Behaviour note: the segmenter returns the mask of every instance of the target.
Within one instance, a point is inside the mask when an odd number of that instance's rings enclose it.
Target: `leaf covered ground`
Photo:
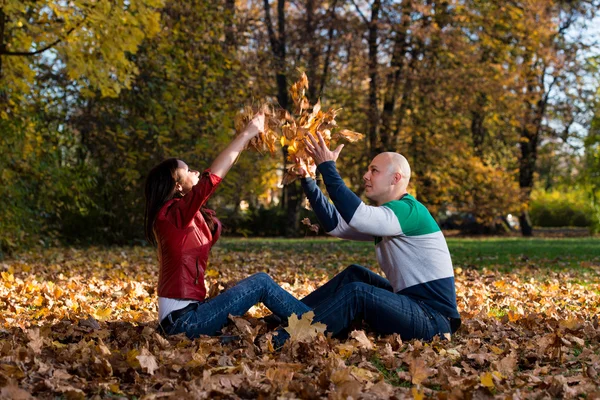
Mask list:
[[[600,398],[600,328],[597,314],[600,307],[600,260],[597,239],[569,241],[513,241],[514,255],[507,244],[495,245],[489,241],[449,241],[455,264],[459,307],[464,325],[450,340],[439,339],[432,342],[404,341],[398,336],[377,337],[364,326],[358,326],[346,339],[329,339],[316,331],[276,352],[264,340],[255,346],[253,338],[266,329],[259,318],[268,312],[260,306],[242,318],[235,318],[224,331],[240,335],[243,339],[224,345],[209,337],[190,340],[180,336],[165,338],[157,334],[156,292],[157,270],[153,249],[146,247],[120,248],[59,248],[34,250],[0,262],[0,398],[181,398],[326,398],[330,399],[431,398]],[[213,296],[232,282],[263,270],[299,299],[354,261],[377,270],[371,246],[328,240],[287,241],[249,240],[226,240],[214,249],[207,273],[207,287]],[[560,252],[538,251],[545,246],[565,249]]]

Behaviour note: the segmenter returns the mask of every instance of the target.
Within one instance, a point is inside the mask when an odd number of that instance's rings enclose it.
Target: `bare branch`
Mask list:
[[[0,55],[15,56],[31,56],[39,54],[44,52],[50,49],[65,40],[72,32],[81,27],[86,20],[87,16],[85,16],[77,25],[68,30],[66,34],[62,37],[56,40],[52,43],[42,48],[35,51],[28,52],[24,51],[19,51],[15,52],[7,51],[4,48],[0,49]]]
[[[356,9],[360,16],[363,20],[366,23],[364,24],[369,24],[370,22],[364,15],[361,11],[357,4],[356,4],[355,0],[351,0],[354,5],[355,5]]]

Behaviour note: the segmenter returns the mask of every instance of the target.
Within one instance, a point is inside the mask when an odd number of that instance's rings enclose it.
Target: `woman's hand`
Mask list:
[[[262,112],[258,112],[248,124],[242,133],[252,138],[256,137],[260,132],[264,132],[265,128],[265,114]]]
[[[247,146],[251,139],[257,136],[259,132],[263,132],[265,128],[265,114],[259,111],[248,124],[242,133],[236,136],[232,142],[221,152],[213,162],[210,168],[212,173],[222,178],[224,178],[235,161],[240,154]]]

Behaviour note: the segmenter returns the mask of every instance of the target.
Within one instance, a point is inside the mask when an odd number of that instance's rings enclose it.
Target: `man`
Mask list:
[[[429,340],[436,336],[455,332],[460,325],[460,316],[457,310],[453,269],[450,254],[444,237],[437,224],[426,208],[407,192],[411,171],[407,160],[398,153],[381,153],[373,159],[364,177],[366,196],[376,205],[368,206],[345,185],[334,165],[344,145],[330,152],[320,134],[316,139],[309,135],[305,145],[322,176],[333,205],[327,199],[312,179],[304,174],[302,186],[321,225],[328,234],[344,239],[374,241],[378,263],[388,280],[360,266],[352,265],[301,301],[315,310],[315,321],[326,323],[328,331],[335,335],[345,331],[355,319],[362,318],[377,332],[383,334],[399,333],[406,340],[415,338]]]

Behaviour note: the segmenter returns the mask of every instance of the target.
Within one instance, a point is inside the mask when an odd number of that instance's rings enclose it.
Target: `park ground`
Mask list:
[[[379,337],[360,325],[345,339],[330,339],[305,326],[306,339],[290,342],[280,351],[273,351],[267,341],[255,346],[253,339],[266,328],[258,318],[268,313],[262,306],[254,307],[245,317],[234,319],[225,330],[243,338],[223,346],[214,337],[189,340],[180,336],[164,338],[156,333],[156,296],[157,270],[154,252],[150,247],[41,248],[17,254],[0,263],[0,398],[99,399],[212,398],[325,398],[332,399],[429,398],[450,399],[473,398],[600,398],[600,330],[597,312],[600,308],[600,238],[579,237],[575,238],[496,238],[476,239],[452,238],[448,240],[455,268],[458,305],[464,322],[457,334],[428,343],[416,340],[404,341],[397,335]],[[274,239],[224,239],[214,248],[207,271],[207,291],[213,296],[232,282],[263,270],[299,299],[351,263],[362,264],[378,272],[372,244],[307,238],[300,240]]]

